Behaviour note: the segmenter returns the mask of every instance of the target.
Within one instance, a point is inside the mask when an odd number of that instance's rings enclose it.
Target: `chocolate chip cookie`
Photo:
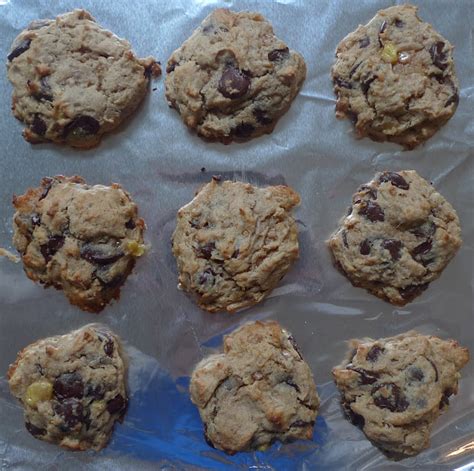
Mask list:
[[[52,286],[62,290],[71,303],[87,311],[100,312],[110,300],[119,296],[120,288],[134,266],[136,258],[144,253],[143,237],[145,223],[137,214],[137,207],[128,194],[118,184],[89,186],[80,176],[70,177],[57,176],[53,178],[43,178],[40,187],[30,189],[23,195],[13,197],[13,204],[16,210],[13,220],[14,233],[13,242],[21,256],[27,276],[34,281],[38,281],[46,287]]]
[[[355,424],[362,428],[367,437],[383,451],[394,457],[398,455],[415,455],[428,446],[432,427],[439,415],[447,410],[450,395],[457,394],[458,388],[459,372],[469,360],[469,351],[452,340],[442,340],[436,337],[422,335],[413,331],[398,336],[376,340],[368,339],[351,341],[351,350],[344,362],[333,370],[335,382],[342,395],[342,405],[349,419]]]
[[[337,97],[336,114],[337,118],[350,118],[359,137],[367,136],[377,141],[393,141],[408,149],[412,149],[429,138],[452,117],[457,107],[459,99],[459,87],[454,68],[452,45],[427,23],[421,21],[417,15],[417,7],[410,5],[401,5],[379,11],[371,21],[344,38],[337,48],[336,61],[332,69],[334,88]]]
[[[263,450],[276,440],[284,442],[297,439],[311,439],[319,405],[319,398],[310,368],[304,361],[292,336],[275,321],[262,322],[258,321],[246,324],[224,337],[224,353],[211,355],[200,362],[192,374],[190,388],[191,398],[198,408],[204,424],[206,440],[209,444],[230,454],[257,449]]]
[[[373,294],[393,304],[402,306],[411,301],[425,290],[430,282],[438,278],[461,245],[459,220],[453,207],[425,180],[412,170],[396,172],[385,171],[377,174],[373,180],[359,188],[352,199],[352,204],[348,214],[341,220],[339,229],[329,239],[328,244],[338,267],[347,276],[354,286],[363,287]]]
[[[183,45],[171,55],[167,63],[166,94],[169,105],[177,110],[188,127],[196,130],[201,137],[226,143],[236,140],[246,140],[272,131],[278,119],[287,111],[302,85],[306,75],[306,66],[303,58],[274,35],[271,24],[260,14],[249,12],[235,12],[225,9],[217,9],[203,21],[201,25]]]
[[[59,16],[54,20],[40,20],[34,22],[15,39],[8,57],[8,76],[14,87],[12,105],[13,115],[26,124],[23,134],[25,139],[32,143],[51,141],[67,144],[74,147],[88,148],[98,144],[103,134],[117,128],[122,121],[135,110],[147,92],[150,75],[160,75],[160,67],[153,58],[139,59],[133,54],[130,44],[99,26],[88,12],[80,9]]]
[[[126,410],[127,398],[125,383],[125,364],[118,337],[104,326],[91,324],[67,334],[51,337],[36,342],[23,349],[8,370],[8,379],[11,392],[21,403],[24,408],[25,427],[36,438],[60,445],[71,450],[102,449],[110,439],[115,422],[121,419]]]
[[[286,273],[299,254],[297,230],[291,211],[300,201],[299,195],[287,186],[272,186],[260,188],[242,182],[222,181],[216,176],[211,182],[203,187],[192,201],[178,211],[177,225],[172,238],[172,249],[177,261],[179,273],[179,286],[186,291],[194,294],[200,307],[210,312],[225,310],[232,312],[259,302],[268,295]]]

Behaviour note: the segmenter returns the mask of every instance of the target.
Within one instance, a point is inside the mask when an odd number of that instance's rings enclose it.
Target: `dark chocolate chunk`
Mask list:
[[[410,233],[420,238],[423,237],[427,237],[431,236],[435,233],[437,228],[435,224],[433,222],[429,221],[429,222],[423,224],[411,230],[410,229]]]
[[[116,274],[111,268],[114,265],[99,265],[96,270],[95,273],[96,278],[107,288],[112,289],[119,287],[126,279],[126,273],[120,273]]]
[[[104,344],[103,349],[107,356],[111,357],[113,356],[114,348],[114,343],[112,339],[107,339],[107,340]]]
[[[198,247],[198,249],[199,255],[203,257],[208,260],[210,259],[212,255],[212,251],[216,248],[214,242],[210,242],[205,244]]]
[[[285,383],[296,390],[299,394],[300,391],[300,389],[299,386],[291,379],[293,378],[287,378],[289,379],[285,380]]]
[[[83,245],[80,250],[80,256],[91,263],[99,265],[106,265],[111,264],[115,262],[124,256],[124,252],[117,246],[105,243],[94,243],[90,242]]]
[[[446,102],[444,106],[447,107],[453,104],[457,105],[459,102],[459,95],[457,91],[446,101]]]
[[[417,246],[410,252],[414,259],[419,258],[418,256],[428,254],[432,248],[432,241],[429,237],[427,240]]]
[[[69,398],[54,404],[53,408],[56,414],[61,415],[65,423],[65,430],[71,429],[79,423],[84,422],[85,417],[82,403],[77,399],[73,398]]]
[[[347,365],[347,370],[348,369],[355,372],[359,374],[360,384],[365,385],[372,384],[376,382],[379,375],[377,373],[368,371],[358,367],[354,367],[352,364],[348,364],[350,365]]]
[[[419,381],[423,381],[424,377],[424,373],[423,372],[420,368],[416,367],[413,366],[408,369],[408,376],[410,380]]]
[[[39,101],[43,100],[52,102],[53,100],[53,96],[51,87],[48,82],[48,78],[46,76],[41,78],[40,83],[40,89],[32,96]]]
[[[403,245],[401,241],[393,239],[386,239],[381,242],[381,247],[389,251],[392,259],[393,261],[399,260],[401,256],[400,252]]]
[[[62,236],[50,236],[47,243],[40,246],[40,250],[47,263],[63,245],[65,238]]]
[[[126,404],[126,400],[119,394],[109,401],[107,403],[107,409],[110,414],[114,414],[119,412],[125,408]]]
[[[432,45],[429,51],[432,59],[433,64],[437,67],[442,70],[446,69],[448,65],[445,61],[446,61],[446,54],[443,50],[446,43],[439,41]]]
[[[41,185],[43,189],[42,193],[38,199],[39,201],[45,198],[48,194],[51,188],[54,181],[52,178],[46,177],[42,179]]]
[[[360,62],[358,63],[354,66],[352,68],[349,74],[349,78],[353,78],[352,77],[355,72],[359,67],[362,63],[363,62]]]
[[[385,220],[384,213],[382,209],[378,204],[374,202],[369,200],[359,209],[359,214],[366,216],[371,222],[381,221],[381,222]]]
[[[232,134],[236,136],[236,137],[245,138],[250,137],[255,130],[255,128],[252,124],[246,123],[241,123],[232,130]]]
[[[410,301],[412,300],[419,295],[428,288],[429,283],[424,283],[426,284],[414,285],[410,285],[404,288],[400,288],[399,291],[400,295],[406,300]]]
[[[449,398],[453,393],[454,392],[450,389],[446,389],[443,393],[439,406],[439,409],[443,409],[445,407],[449,405]]]
[[[369,255],[371,250],[371,243],[368,239],[364,239],[360,244],[359,250],[361,255]]]
[[[236,248],[233,253],[231,257],[232,258],[238,258],[240,253],[239,248]]]
[[[377,199],[377,190],[367,185],[363,185],[359,187],[358,192],[360,193],[364,193],[364,195],[363,195],[375,200]]]
[[[44,136],[47,130],[47,126],[45,122],[40,116],[39,114],[35,114],[33,118],[32,125],[31,123],[30,129],[32,132],[40,136]]]
[[[362,91],[366,97],[367,97],[370,86],[376,79],[378,77],[374,76],[370,76],[365,79],[366,80],[361,81],[361,85],[360,86]]]
[[[379,356],[385,352],[384,348],[377,345],[374,345],[369,351],[366,356],[366,360],[371,362],[375,362],[377,361]]]
[[[68,137],[71,134],[76,137],[83,137],[97,134],[100,128],[100,124],[95,118],[86,115],[82,115],[75,118],[65,126],[63,134]]]
[[[403,412],[410,406],[403,392],[400,387],[393,383],[383,383],[374,387],[371,392],[375,405],[380,408],[388,409],[392,412]]]
[[[260,124],[265,125],[270,124],[273,120],[267,115],[265,111],[259,108],[255,108],[253,111],[253,115],[255,116],[256,121]]]
[[[287,47],[280,49],[275,49],[268,53],[268,60],[273,61],[271,62],[280,61],[286,59],[289,57],[289,49],[290,48]]]
[[[370,38],[367,36],[359,40],[359,47],[361,48],[365,48],[370,45]]]
[[[136,226],[135,221],[132,219],[130,219],[130,220],[126,222],[125,227],[128,229],[133,230]]]
[[[363,416],[354,412],[350,407],[350,403],[344,402],[342,404],[345,414],[352,424],[360,428],[362,430],[365,424],[365,420]]]
[[[175,69],[175,68],[178,64],[175,62],[168,62],[166,70],[167,73],[172,73]]]
[[[394,23],[397,28],[403,28],[403,27],[405,23],[401,20],[397,18]]]
[[[25,422],[25,426],[29,433],[36,437],[36,436],[40,436],[46,434],[46,429],[41,428],[36,426],[29,422]]]
[[[391,172],[387,171],[381,174],[379,178],[380,183],[381,182],[390,182],[392,185],[404,190],[408,190],[409,189],[409,185],[405,179],[399,174],[395,172]]]
[[[347,248],[349,247],[347,239],[347,233],[346,231],[342,231],[342,240],[345,247]]]
[[[352,89],[352,83],[338,76],[335,76],[333,79],[334,83],[340,87],[350,89]]]
[[[95,400],[100,400],[104,398],[105,393],[100,385],[96,385],[88,384],[86,391],[86,396],[91,397]]]
[[[23,39],[19,44],[14,50],[10,52],[10,53],[7,57],[8,61],[11,61],[25,52],[30,48],[31,40],[32,39]]]
[[[53,384],[53,390],[55,397],[59,399],[72,398],[82,398],[84,394],[84,384],[81,377],[78,373],[74,372],[72,373],[64,373],[56,378]]]
[[[223,96],[227,98],[234,99],[239,98],[245,95],[250,85],[250,78],[241,71],[235,67],[231,66],[231,67],[226,68],[221,77],[218,84],[218,90]]]
[[[211,268],[207,268],[201,273],[200,273],[198,281],[200,285],[211,285],[211,286],[215,284],[215,273]]]

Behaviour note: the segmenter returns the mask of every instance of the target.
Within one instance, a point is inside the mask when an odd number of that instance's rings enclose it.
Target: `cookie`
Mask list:
[[[172,238],[172,248],[179,271],[179,287],[195,296],[200,307],[210,312],[225,310],[232,312],[259,302],[270,293],[298,257],[299,251],[296,222],[290,212],[300,201],[299,195],[288,186],[272,186],[260,188],[242,182],[220,181],[219,177],[214,177],[212,181],[201,189],[193,200],[178,211],[177,225]]]
[[[192,374],[190,386],[191,399],[198,408],[204,424],[206,440],[213,446],[230,454],[257,449],[263,450],[276,440],[284,442],[297,439],[311,439],[319,405],[319,398],[310,368],[304,361],[292,336],[275,321],[262,322],[258,321],[246,324],[224,337],[224,353],[211,355],[200,362]]]
[[[353,197],[349,214],[341,220],[339,228],[329,239],[328,244],[337,265],[354,285],[366,289],[373,294],[393,304],[402,306],[416,298],[427,288],[429,283],[438,278],[461,245],[459,220],[455,210],[429,183],[412,170],[396,172],[387,171],[376,174],[375,178],[367,184],[360,187]]]
[[[8,376],[11,393],[20,401],[24,409],[25,426],[34,437],[72,450],[101,449],[109,442],[115,422],[122,419],[126,409],[127,401],[125,381],[126,369],[118,337],[104,326],[91,324],[69,333],[40,340],[26,347],[19,353],[15,363],[10,366]]]
[[[167,62],[166,95],[169,105],[177,110],[188,127],[195,130],[202,138],[227,143],[236,140],[246,140],[272,131],[280,117],[287,111],[302,85],[306,75],[306,67],[303,57],[275,36],[271,25],[261,14],[249,12],[233,12],[227,9],[217,9],[204,20],[201,25],[182,46],[173,53]]]
[[[52,141],[67,144],[73,147],[89,148],[98,144],[103,134],[117,128],[137,107],[147,92],[150,76],[160,74],[160,67],[153,58],[139,59],[132,52],[130,44],[99,26],[88,12],[80,9],[59,16],[54,20],[40,20],[34,22],[15,39],[8,57],[8,77],[13,86],[12,108],[14,116],[27,126],[23,132],[24,139],[32,143]]]
[[[53,178],[43,178],[40,187],[30,189],[23,195],[13,197],[13,204],[16,210],[13,220],[14,235],[13,244],[20,253],[26,274],[30,279],[41,282],[45,287],[53,286],[63,291],[71,303],[86,311],[100,312],[111,299],[119,297],[120,287],[134,267],[136,257],[143,255],[144,249],[143,240],[144,222],[137,214],[137,207],[128,194],[117,183],[110,186],[97,185],[89,186],[80,176],[69,177],[57,176]]]
[[[337,98],[336,113],[337,118],[347,118],[351,120],[359,137],[367,136],[376,141],[389,141],[397,143],[411,150],[429,138],[453,116],[459,102],[459,87],[454,68],[453,55],[453,46],[427,23],[421,21],[417,15],[417,6],[401,5],[379,11],[369,23],[345,37],[337,47],[335,64],[332,68],[332,77]]]
[[[393,457],[400,455],[415,455],[429,446],[430,434],[434,423],[440,414],[447,410],[450,396],[458,392],[459,372],[469,360],[469,353],[467,349],[460,346],[453,340],[442,340],[436,337],[423,335],[412,331],[398,336],[377,340],[367,339],[351,341],[351,351],[341,365],[333,369],[333,376],[342,397],[342,405],[349,419],[355,424],[361,427],[368,438],[379,448]]]

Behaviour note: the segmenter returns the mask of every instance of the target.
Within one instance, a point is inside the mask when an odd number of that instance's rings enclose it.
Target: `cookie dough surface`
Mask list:
[[[299,352],[292,336],[275,321],[262,322],[258,321],[246,324],[224,337],[224,353],[211,355],[200,362],[193,372],[190,386],[191,398],[198,408],[204,424],[206,440],[212,445],[230,454],[257,449],[264,449],[277,439],[283,442],[296,439],[311,439],[319,405],[319,400],[311,371]]]
[[[87,185],[81,177],[69,177],[57,176],[53,178],[43,178],[40,187],[30,189],[23,195],[14,197],[13,202],[16,212],[13,219],[14,236],[13,243],[20,253],[26,274],[30,279],[62,290],[71,303],[86,311],[97,312],[103,309],[110,300],[119,296],[120,288],[135,264],[135,258],[143,254],[144,247],[143,242],[144,221],[138,217],[137,207],[128,194],[119,186]]]
[[[40,20],[34,22],[15,39],[7,59],[8,77],[13,86],[12,110],[15,117],[27,125],[23,133],[26,140],[33,143],[49,141],[68,144],[74,147],[92,147],[98,144],[103,134],[114,129],[135,110],[146,94],[150,75],[159,75],[161,69],[153,58],[141,59],[136,58],[129,43],[99,26],[88,12],[80,9],[59,16],[54,20]]]
[[[335,64],[332,69],[334,88],[337,97],[336,112],[337,118],[349,118],[353,123],[359,137],[367,136],[377,141],[391,141],[401,144],[407,149],[412,149],[429,138],[452,117],[457,107],[459,99],[459,87],[454,68],[452,45],[429,25],[418,18],[416,6],[402,5],[379,11],[369,23],[345,37],[337,47]]]
[[[400,455],[414,455],[429,446],[430,435],[435,419],[448,408],[449,397],[458,393],[459,370],[469,361],[469,351],[452,340],[442,340],[436,337],[422,335],[412,331],[398,336],[376,340],[368,339],[351,341],[351,350],[345,361],[339,366],[332,370],[336,384],[341,393],[343,408],[351,421],[362,428],[367,437],[377,446],[393,457]]]
[[[306,66],[303,58],[275,36],[271,25],[261,14],[249,12],[235,12],[225,9],[217,9],[203,21],[201,25],[183,45],[172,54],[168,61],[166,82],[166,96],[169,104],[179,112],[185,124],[196,131],[202,137],[227,143],[236,140],[245,140],[272,131],[277,121],[288,109],[301,87],[306,75]]]
[[[300,202],[299,195],[287,186],[272,186],[260,188],[242,182],[222,181],[215,176],[212,181],[201,189],[193,200],[178,211],[177,224],[172,240],[172,249],[177,261],[180,287],[186,291],[194,294],[200,307],[211,312],[226,310],[230,312],[259,303],[276,286],[298,256],[299,250],[296,224],[290,211]]]
[[[373,294],[396,305],[405,305],[423,292],[433,280],[439,277],[442,272],[462,244],[459,220],[455,210],[429,183],[412,170],[396,172],[385,171],[377,174],[373,180],[359,188],[353,197],[349,214],[341,220],[339,228],[329,239],[328,244],[338,267],[347,276],[354,286],[363,287]]]
[[[115,422],[121,419],[126,410],[127,400],[125,381],[125,365],[118,338],[104,326],[91,324],[68,334],[52,337],[37,341],[22,350],[8,372],[10,391],[21,403],[24,408],[25,427],[35,437],[73,450],[100,449],[108,444]]]

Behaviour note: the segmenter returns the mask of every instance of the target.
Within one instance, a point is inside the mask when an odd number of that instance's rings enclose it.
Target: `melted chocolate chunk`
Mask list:
[[[364,417],[356,413],[351,409],[350,404],[351,403],[343,402],[342,405],[345,414],[352,424],[360,428],[362,430],[365,424],[365,420]]]
[[[371,242],[367,239],[366,239],[361,242],[359,247],[359,251],[361,255],[369,255],[371,250]]]
[[[350,364],[347,367],[347,369],[355,372],[359,374],[359,379],[361,384],[363,385],[367,385],[372,384],[376,382],[379,375],[378,374],[374,372],[370,372],[361,368],[355,367]]]
[[[374,387],[371,392],[375,405],[380,408],[384,409],[388,409],[392,412],[403,412],[410,406],[405,396],[400,387],[393,383],[383,383]]]
[[[335,84],[342,88],[352,89],[352,83],[338,76],[335,76],[333,80]]]
[[[404,288],[400,288],[399,291],[400,295],[406,300],[411,300],[418,296],[419,295],[428,288],[429,283],[424,283],[426,284],[414,285],[410,285]]]
[[[288,58],[289,56],[289,49],[290,48],[287,47],[280,49],[275,49],[268,53],[268,60],[273,62],[278,61],[280,61]]]
[[[367,36],[359,40],[359,47],[361,48],[365,48],[370,45],[370,38]]]
[[[405,24],[403,21],[397,18],[394,23],[397,28],[403,28]]]
[[[446,43],[439,41],[432,45],[429,51],[432,59],[433,64],[437,67],[442,70],[446,69],[448,65],[445,61],[446,61],[446,54],[443,50]]]
[[[76,137],[84,137],[97,134],[100,128],[100,124],[95,118],[86,115],[82,115],[75,118],[65,126],[63,134],[64,136],[68,136],[71,134]]]
[[[82,398],[84,394],[84,384],[81,377],[78,373],[72,372],[74,373],[64,373],[56,378],[53,384],[53,391],[56,398],[60,399],[71,398]]]
[[[107,402],[107,409],[110,414],[114,414],[119,412],[123,410],[126,406],[126,402],[124,398],[119,394],[114,398]]]
[[[235,67],[231,66],[226,68],[221,77],[218,84],[218,91],[225,97],[231,99],[236,99],[244,96],[247,92],[250,85],[250,80],[248,76]]]
[[[399,174],[395,172],[390,172],[386,171],[381,174],[379,178],[380,183],[381,182],[390,182],[392,185],[404,190],[408,190],[409,189],[409,185],[407,181]]]
[[[374,345],[369,351],[366,356],[366,360],[371,362],[375,362],[377,361],[379,356],[385,352],[384,348],[377,345]]]
[[[430,252],[432,248],[432,240],[429,238],[424,242],[415,247],[411,252],[412,257],[415,258],[419,258],[420,255],[424,255]]]
[[[411,230],[410,233],[420,238],[423,237],[427,237],[431,236],[435,233],[437,228],[435,224],[433,222],[429,221],[429,222],[423,224]]]
[[[208,260],[210,259],[212,255],[212,251],[215,250],[216,247],[214,242],[210,242],[203,245],[199,246],[198,251],[199,255],[203,257]]]
[[[85,418],[83,406],[81,402],[77,399],[73,398],[68,398],[58,403],[54,404],[53,408],[56,414],[61,415],[65,423],[65,429],[67,430],[75,427],[79,423],[83,423]]]
[[[48,262],[56,253],[59,249],[63,246],[65,238],[62,236],[50,236],[47,243],[40,246],[40,250],[46,262]]]
[[[25,426],[29,433],[36,437],[36,436],[40,436],[46,434],[46,430],[42,428],[36,426],[29,422],[25,422]]]
[[[266,125],[270,124],[273,120],[267,115],[265,111],[259,108],[255,108],[253,111],[253,114],[256,120],[259,124]]]
[[[48,82],[48,78],[46,77],[42,77],[40,81],[40,89],[32,96],[39,101],[43,100],[51,102],[53,101],[52,89]]]
[[[31,40],[32,39],[23,39],[19,44],[14,50],[10,52],[10,53],[7,57],[8,61],[10,62],[15,58],[19,56],[25,52],[30,48]]]
[[[80,250],[80,256],[91,263],[99,265],[107,265],[111,264],[115,262],[125,255],[123,251],[119,247],[105,243],[101,244],[89,243],[85,243]]]
[[[40,136],[44,136],[47,130],[47,126],[45,122],[40,116],[39,114],[35,114],[32,123],[30,127],[30,130],[34,133]]]
[[[381,222],[385,220],[383,211],[381,207],[376,203],[369,200],[359,209],[359,214],[363,215],[372,222],[380,221]]]
[[[130,220],[126,222],[125,227],[128,229],[133,230],[136,226],[135,221],[132,219],[130,219]]]
[[[232,134],[240,138],[246,138],[250,137],[255,130],[254,126],[248,123],[241,123],[236,127],[232,130]]]
[[[393,239],[386,239],[381,242],[381,247],[389,251],[392,259],[393,260],[395,261],[400,259],[401,255],[400,251],[403,245],[401,241]]]

